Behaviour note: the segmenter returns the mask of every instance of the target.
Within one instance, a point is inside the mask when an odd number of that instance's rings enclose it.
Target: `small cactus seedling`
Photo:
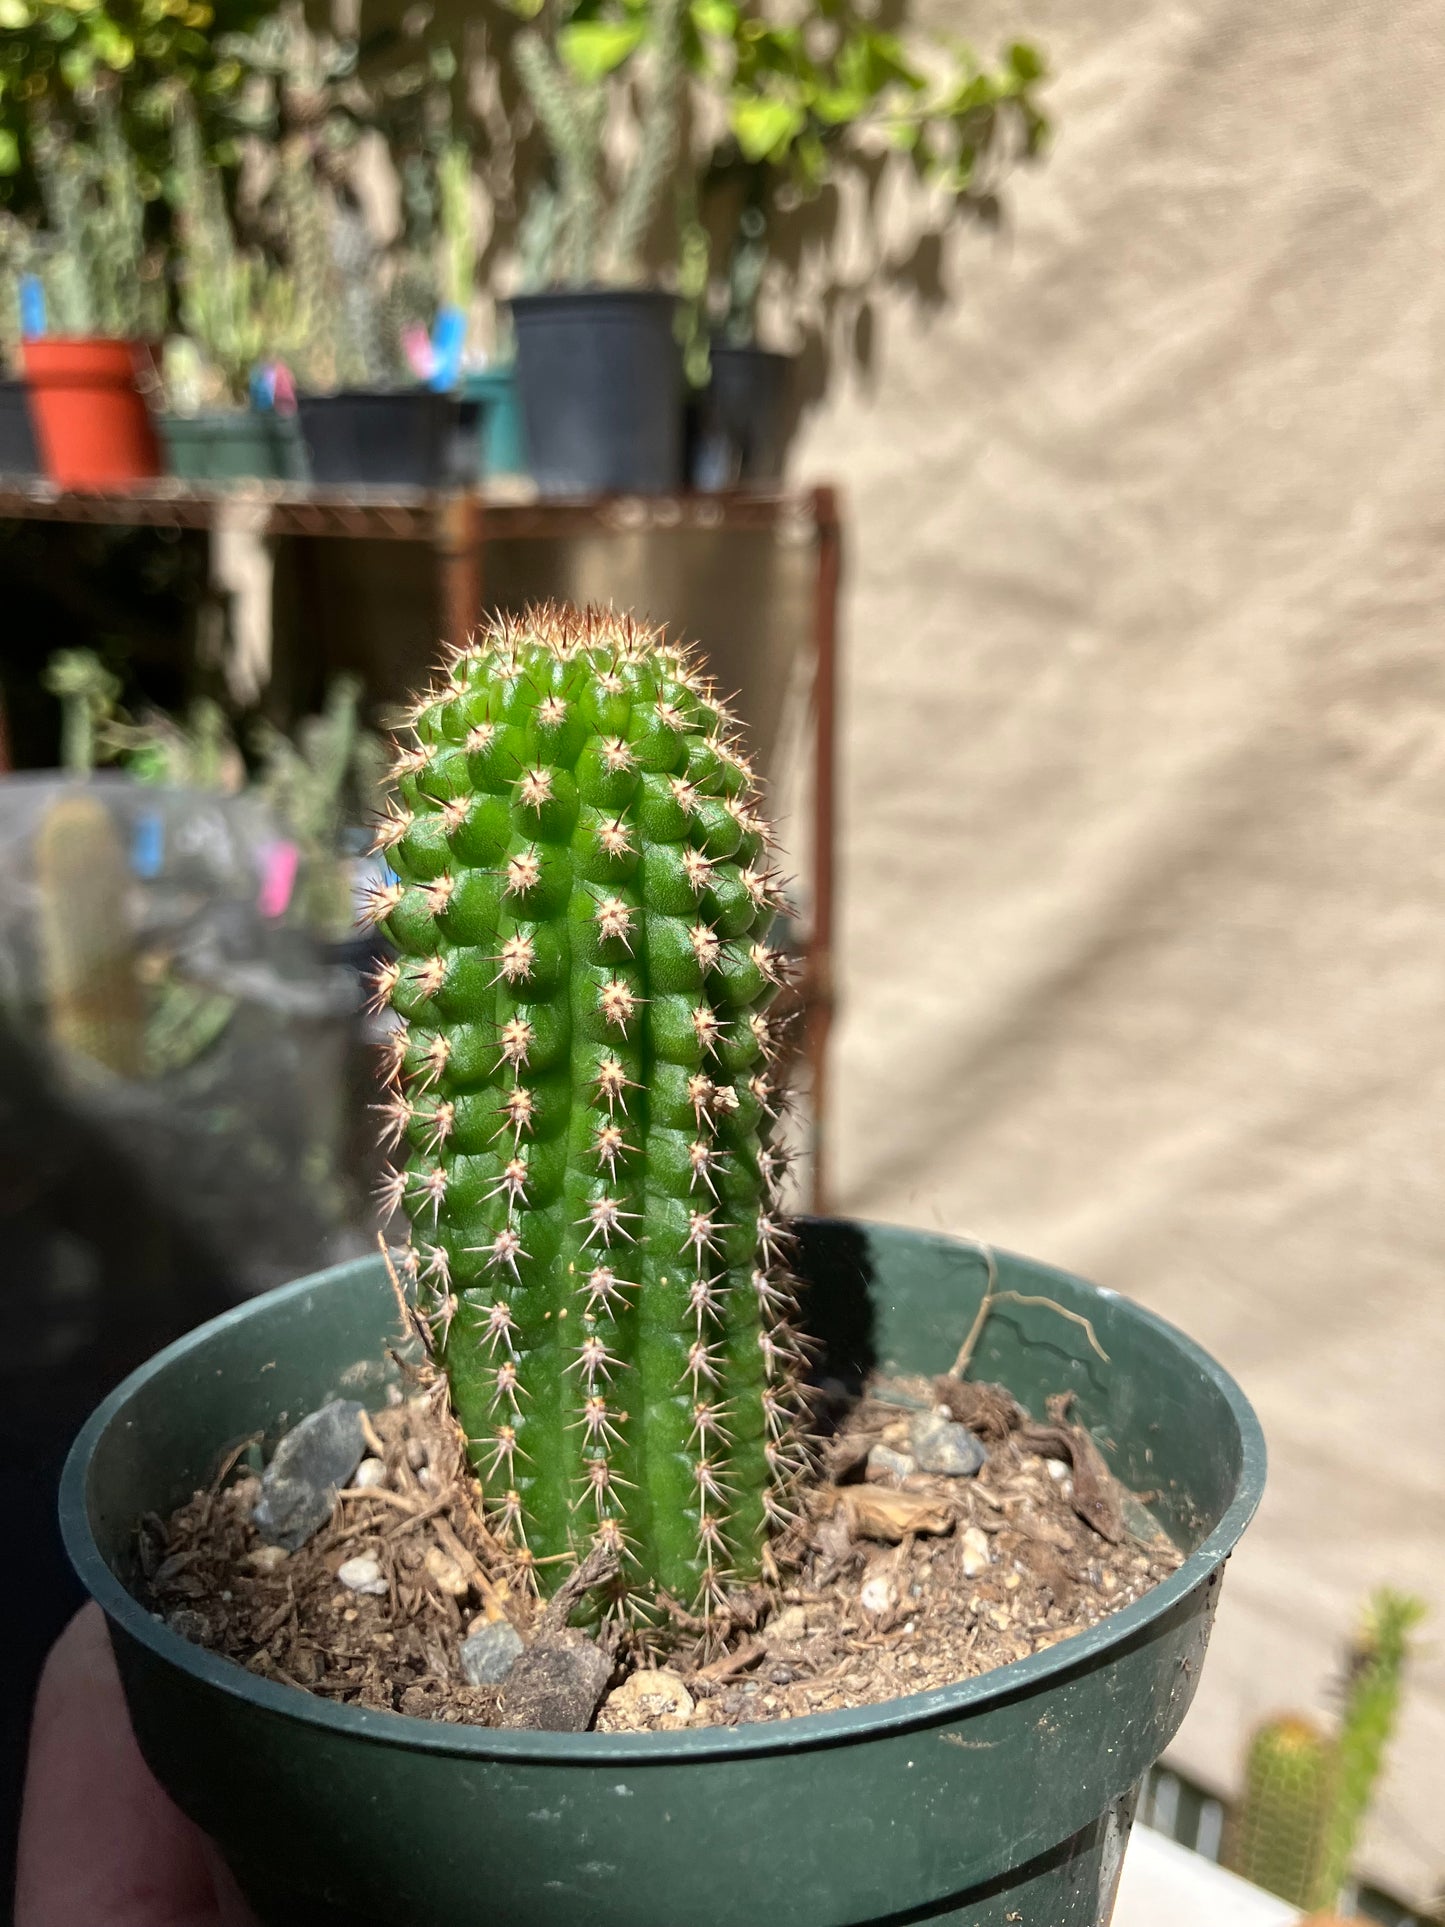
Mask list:
[[[797,1353],[774,1189],[772,1037],[765,1010],[782,969],[767,939],[779,892],[729,717],[686,653],[625,617],[546,609],[497,624],[452,662],[446,680],[420,700],[380,841],[397,880],[380,891],[373,913],[400,952],[377,988],[403,1022],[393,1035],[390,1128],[400,1151],[386,1200],[412,1222],[407,1260],[495,1530],[505,1533],[546,1591],[597,1541],[622,1554],[621,1585],[641,1608],[656,1591],[706,1609],[733,1579],[753,1578],[794,1468]]]
[[[1301,1907],[1325,1910],[1338,1906],[1399,1711],[1411,1634],[1425,1614],[1424,1602],[1384,1587],[1371,1597],[1349,1656],[1338,1730],[1328,1734],[1309,1718],[1289,1713],[1263,1723],[1252,1739],[1246,1764],[1244,1797],[1232,1823],[1226,1858],[1232,1867],[1249,1879]]]
[[[126,904],[128,876],[124,850],[108,811],[97,798],[78,791],[64,794],[49,807],[37,835],[36,864],[39,899],[38,936],[49,1036],[69,1060],[100,1066],[118,1076],[135,1077],[143,1070],[145,1044],[144,1015],[135,941]]]

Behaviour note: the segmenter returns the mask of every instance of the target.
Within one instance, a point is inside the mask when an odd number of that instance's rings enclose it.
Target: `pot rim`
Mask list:
[[[505,305],[515,313],[538,312],[549,309],[604,305],[624,307],[666,304],[674,308],[680,306],[680,297],[673,291],[659,285],[612,286],[598,283],[535,290],[507,297]]]
[[[235,1307],[175,1340],[122,1381],[85,1422],[66,1457],[59,1488],[59,1522],[66,1553],[86,1589],[121,1630],[159,1659],[211,1687],[283,1718],[395,1747],[475,1759],[574,1767],[719,1761],[847,1743],[960,1719],[1050,1685],[1146,1632],[1223,1565],[1256,1512],[1265,1482],[1266,1448],[1259,1420],[1233,1377],[1184,1332],[1123,1294],[1062,1271],[1057,1275],[1100,1299],[1125,1304],[1128,1314],[1151,1327],[1221,1392],[1238,1431],[1242,1456],[1235,1495],[1212,1531],[1172,1574],[1134,1602],[1048,1649],[962,1682],[857,1708],[729,1728],[634,1734],[519,1732],[430,1721],[389,1711],[338,1704],[261,1677],[175,1633],[131,1595],[110,1569],[91,1532],[86,1499],[87,1471],[100,1438],[135,1393],[179,1357],[260,1308],[313,1290],[326,1271],[309,1275]],[[910,1229],[925,1242],[957,1246],[965,1241]],[[894,1229],[869,1220],[852,1220],[863,1229]]]

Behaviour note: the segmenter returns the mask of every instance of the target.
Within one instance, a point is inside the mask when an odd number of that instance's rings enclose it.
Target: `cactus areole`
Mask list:
[[[488,1517],[550,1592],[596,1542],[621,1554],[620,1593],[640,1612],[659,1592],[703,1610],[759,1571],[770,1521],[782,1516],[793,1471],[796,1352],[775,1196],[773,1042],[766,1010],[782,972],[768,937],[779,891],[731,719],[688,653],[626,617],[546,609],[497,623],[457,656],[412,713],[416,744],[402,751],[381,843],[394,875],[371,908],[400,955],[383,969],[377,996],[396,1013],[388,1122],[397,1153],[385,1203],[411,1221],[407,1267],[480,1482]]]

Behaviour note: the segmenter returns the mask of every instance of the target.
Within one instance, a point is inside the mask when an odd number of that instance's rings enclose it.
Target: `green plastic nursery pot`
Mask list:
[[[295,419],[247,409],[190,416],[162,415],[159,424],[169,473],[178,479],[221,483],[251,479],[304,480],[305,457]]]
[[[164,1513],[213,1476],[221,1450],[263,1426],[269,1439],[338,1392],[381,1402],[396,1312],[379,1259],[328,1270],[228,1313],[164,1351],[108,1398],[77,1438],[62,1480],[61,1523],[76,1570],[106,1611],[139,1744],[170,1795],[214,1838],[267,1927],[836,1927],[940,1921],[970,1927],[1100,1927],[1108,1920],[1138,1783],[1179,1726],[1196,1689],[1225,1561],[1256,1507],[1264,1478],[1264,1444],[1250,1408],[1230,1378],[1188,1339],[1135,1304],[1047,1267],[1000,1255],[999,1285],[1089,1317],[1110,1363],[1095,1357],[1079,1325],[1036,1303],[995,1305],[973,1366],[1040,1412],[1048,1394],[1066,1390],[1123,1479],[1161,1495],[1154,1509],[1189,1554],[1177,1574],[1104,1623],[1031,1658],[955,1686],[861,1709],[725,1729],[625,1735],[518,1733],[440,1724],[329,1702],[257,1677],[173,1634],[132,1595],[134,1525],[143,1510]],[[871,1369],[936,1372],[950,1365],[985,1288],[980,1252],[943,1237],[824,1219],[801,1226],[806,1323],[824,1345],[828,1373],[852,1382]]]
[[[470,372],[463,377],[462,392],[466,398],[479,404],[481,445],[480,472],[485,477],[528,474],[528,463],[520,400],[514,368],[508,364]]]

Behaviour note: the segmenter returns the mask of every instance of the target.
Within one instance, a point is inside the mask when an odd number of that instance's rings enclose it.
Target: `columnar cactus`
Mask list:
[[[1231,1825],[1226,1856],[1230,1865],[1247,1878],[1302,1907],[1325,1910],[1338,1905],[1398,1715],[1413,1631],[1425,1614],[1424,1602],[1384,1587],[1371,1597],[1350,1654],[1338,1730],[1328,1736],[1311,1720],[1290,1713],[1265,1722],[1252,1738],[1246,1766],[1244,1797]]]
[[[408,1261],[495,1528],[506,1533],[545,1591],[597,1540],[620,1549],[624,1587],[639,1606],[655,1591],[707,1608],[731,1581],[758,1574],[769,1518],[781,1515],[793,1470],[796,1354],[775,1189],[773,1034],[765,1011],[783,966],[766,939],[779,891],[729,717],[686,653],[625,617],[547,609],[499,622],[453,660],[447,679],[419,702],[381,841],[396,877],[372,908],[401,955],[384,970],[377,994],[398,1014],[388,1121],[400,1153],[386,1201],[411,1219]]]

